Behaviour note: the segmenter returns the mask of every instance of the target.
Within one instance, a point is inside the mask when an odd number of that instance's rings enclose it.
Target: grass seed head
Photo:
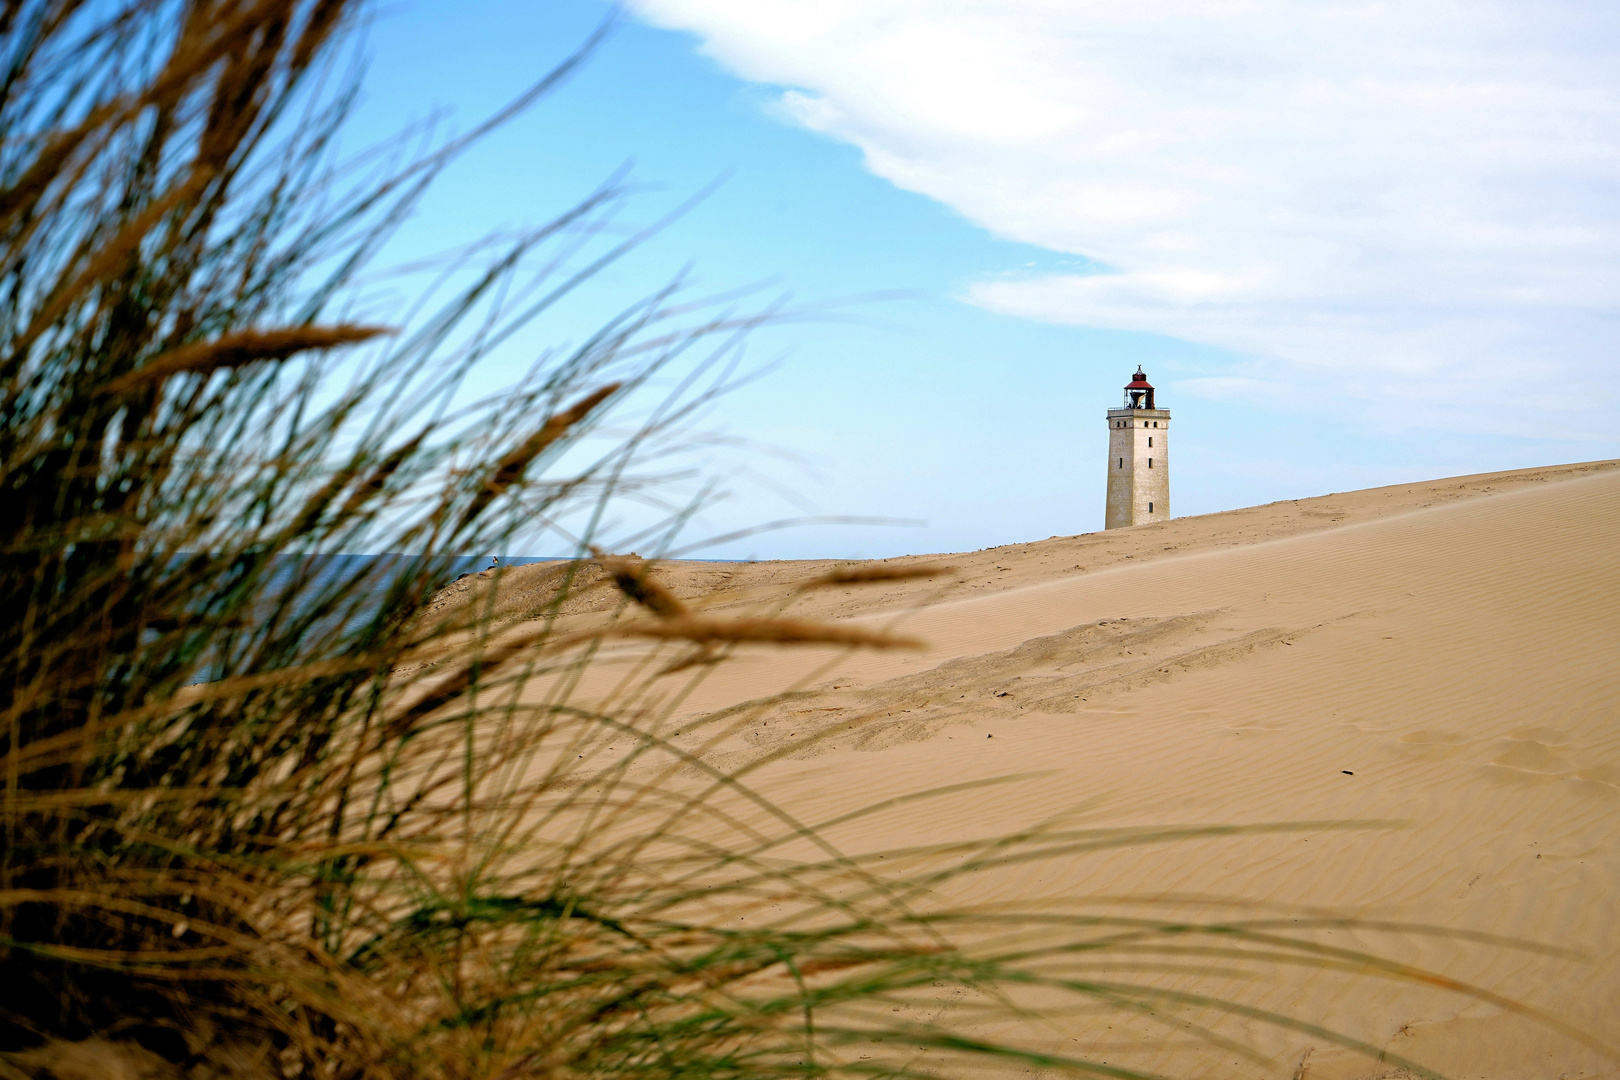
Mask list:
[[[927,646],[919,639],[871,631],[859,627],[788,618],[754,618],[720,619],[684,616],[658,621],[635,622],[618,627],[613,632],[614,636],[637,637],[710,643],[827,644],[867,647],[881,649],[921,649]]]
[[[616,557],[598,554],[597,561],[625,596],[661,618],[672,619],[687,615],[686,605],[661,582],[651,575],[651,563],[636,556]]]
[[[843,567],[803,583],[801,588],[808,589],[867,583],[886,582],[933,578],[954,572],[955,568],[929,565],[901,566],[867,565]]]

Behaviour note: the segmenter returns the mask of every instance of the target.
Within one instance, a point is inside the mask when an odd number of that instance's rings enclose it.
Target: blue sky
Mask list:
[[[721,557],[847,556],[961,550],[1101,528],[1106,437],[1103,415],[1139,362],[1173,412],[1174,510],[1178,516],[1413,479],[1619,455],[1612,299],[1581,299],[1568,309],[1496,299],[1469,282],[1519,275],[1516,296],[1613,263],[1614,154],[1515,173],[1512,154],[1414,159],[1425,132],[1376,136],[1390,160],[1335,185],[1334,163],[1254,102],[1269,96],[1250,81],[1281,78],[1247,40],[1236,77],[1223,53],[1220,96],[1202,84],[1156,101],[1127,94],[1170,33],[1153,24],[1109,28],[1109,42],[1054,18],[1089,5],[987,4],[905,28],[918,6],[901,2],[880,27],[862,27],[864,5],[805,28],[765,20],[777,3],[666,2],[628,13],[576,78],[471,151],[442,179],[388,254],[401,260],[560,213],[627,161],[645,188],[628,217],[647,223],[720,177],[720,187],[479,376],[492,387],[550,341],[581,338],[612,305],[652,290],[689,265],[701,289],[755,285],[842,313],[838,320],[789,321],[757,332],[748,359],[773,370],[714,406],[701,425],[734,441],[699,455],[730,495],[695,522],[692,537],[808,512],[916,519],[918,526],[813,526],[765,534],[707,551]],[[523,88],[590,33],[609,10],[594,0],[457,3],[420,0],[388,7],[369,30],[370,70],[352,138],[358,146],[443,107],[464,128]],[[1456,176],[1471,167],[1514,198],[1561,206],[1557,227],[1584,239],[1494,248],[1479,241],[1492,209],[1417,244],[1412,222],[1436,219],[1392,177],[1400,170]],[[1565,63],[1558,78],[1522,72],[1528,86],[1592,80],[1595,106],[1580,115],[1549,90],[1539,109],[1570,118],[1569,142],[1613,150],[1612,80]],[[1124,41],[1145,61],[1073,87],[1058,73]],[[1134,100],[1130,132],[1102,130],[1074,100]],[[946,112],[938,91],[919,106],[915,88],[977,81],[973,103]],[[1191,101],[1222,105],[1186,131],[1167,122]],[[1500,40],[1463,50],[1501,74]],[[1419,307],[1410,299],[1445,274],[1456,282]],[[1341,141],[1354,148],[1363,107],[1352,103]],[[1557,387],[1579,378],[1579,406],[1564,410]],[[1588,33],[1578,48],[1612,52],[1613,38]],[[1363,265],[1312,255],[1330,241]],[[1387,66],[1410,83],[1413,61],[1390,53]],[[1275,188],[1252,197],[1242,169]],[[1444,77],[1466,88],[1472,75],[1451,63]],[[1001,52],[961,58],[963,40]],[[1566,9],[1608,31],[1613,25],[1572,4]],[[1052,37],[1070,53],[1032,55]],[[1205,164],[1179,169],[1178,145]]]

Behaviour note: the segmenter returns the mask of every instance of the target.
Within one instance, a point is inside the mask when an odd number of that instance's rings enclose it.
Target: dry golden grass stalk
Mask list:
[[[389,328],[352,325],[298,327],[264,331],[242,331],[225,335],[216,340],[188,345],[163,353],[141,367],[109,382],[100,391],[105,394],[119,394],[134,388],[159,382],[175,374],[238,368],[259,362],[285,359],[297,353],[361,342],[395,332]]]
[[[531,461],[560,438],[571,428],[578,424],[610,397],[621,389],[621,383],[611,383],[588,394],[568,408],[548,418],[544,424],[498,465],[489,482],[490,489],[497,494],[516,481]]]
[[[661,618],[677,618],[687,615],[687,606],[651,574],[651,563],[636,556],[615,557],[596,552],[596,560],[625,596]]]
[[[925,565],[899,566],[870,565],[843,567],[802,583],[800,588],[805,590],[846,585],[934,578],[954,572],[954,567]]]
[[[501,459],[490,472],[485,482],[461,517],[463,527],[476,519],[491,502],[518,482],[531,462],[564,436],[622,388],[623,384],[616,381],[591,392],[571,406],[551,416],[520,444]]]
[[[787,618],[759,618],[715,619],[687,616],[677,616],[659,622],[636,622],[616,627],[606,633],[612,636],[635,637],[690,641],[700,643],[833,644],[887,649],[922,649],[926,644],[918,639],[862,629],[857,627]]]

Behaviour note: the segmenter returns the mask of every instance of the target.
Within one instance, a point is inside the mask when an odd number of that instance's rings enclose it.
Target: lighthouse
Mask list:
[[[1168,466],[1168,438],[1169,410],[1156,407],[1154,389],[1139,366],[1124,390],[1124,406],[1106,411],[1110,430],[1105,528],[1112,529],[1166,520],[1170,517]]]

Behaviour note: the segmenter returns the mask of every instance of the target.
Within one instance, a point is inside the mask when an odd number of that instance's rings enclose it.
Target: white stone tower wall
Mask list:
[[[1169,412],[1163,409],[1113,409],[1107,413],[1110,431],[1105,528],[1110,529],[1170,519],[1168,434]]]

